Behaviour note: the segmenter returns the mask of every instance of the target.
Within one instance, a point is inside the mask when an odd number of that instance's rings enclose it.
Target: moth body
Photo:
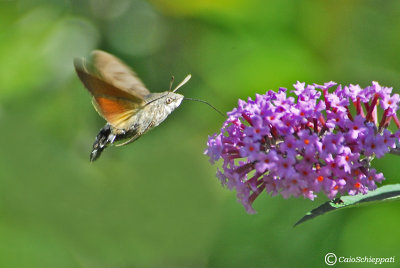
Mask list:
[[[167,118],[181,103],[185,96],[174,92],[180,87],[188,81],[191,76],[189,75],[172,91],[167,91],[159,93],[150,93],[133,71],[118,59],[112,55],[103,51],[96,50],[92,52],[93,58],[92,65],[87,65],[85,59],[75,59],[74,63],[76,72],[84,85],[92,95],[92,101],[96,111],[108,122],[97,135],[90,156],[91,161],[96,160],[107,146],[116,142],[118,146],[126,145],[136,140],[150,130],[157,126]]]

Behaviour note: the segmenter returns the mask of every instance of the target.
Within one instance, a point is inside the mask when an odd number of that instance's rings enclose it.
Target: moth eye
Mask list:
[[[168,104],[172,103],[173,99],[172,101],[172,98],[168,97],[167,99],[166,97],[166,104]]]

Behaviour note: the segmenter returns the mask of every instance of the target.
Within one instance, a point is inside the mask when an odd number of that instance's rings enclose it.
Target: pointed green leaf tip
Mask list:
[[[368,205],[373,204],[377,202],[381,202],[398,199],[400,198],[400,184],[393,184],[391,185],[386,185],[379,188],[364,195],[360,194],[353,196],[343,196],[327,202],[323,204],[309,212],[296,223],[294,227],[304,222],[331,211],[335,211],[339,209],[353,207],[363,205]]]

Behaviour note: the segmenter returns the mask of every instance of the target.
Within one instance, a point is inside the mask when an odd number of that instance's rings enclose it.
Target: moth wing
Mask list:
[[[95,68],[99,73],[104,80],[109,83],[120,89],[129,93],[143,97],[151,93],[149,91],[145,86],[142,81],[138,78],[137,74],[119,59],[112,55],[106,52],[100,50],[96,50],[92,52],[93,64]]]
[[[144,100],[141,96],[122,90],[114,85],[109,83],[88,69],[84,59],[75,59],[74,62],[75,69],[79,77],[86,89],[90,92],[93,97],[93,104],[96,110],[109,124],[118,129],[127,129],[129,126],[129,118],[133,116],[144,104]]]

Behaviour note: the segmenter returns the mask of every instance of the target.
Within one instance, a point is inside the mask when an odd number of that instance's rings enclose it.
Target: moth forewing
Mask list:
[[[149,91],[133,70],[126,65],[120,60],[114,56],[106,52],[98,50],[92,51],[93,63],[94,67],[100,74],[104,80],[113,85],[131,94],[140,96],[142,98],[150,93]]]
[[[125,121],[144,105],[144,100],[141,96],[133,95],[105,81],[100,77],[95,74],[90,72],[86,66],[85,61],[81,59],[78,59],[74,61],[76,71],[81,81],[93,97],[92,102],[97,112],[112,126],[119,129],[123,129],[127,127]]]

